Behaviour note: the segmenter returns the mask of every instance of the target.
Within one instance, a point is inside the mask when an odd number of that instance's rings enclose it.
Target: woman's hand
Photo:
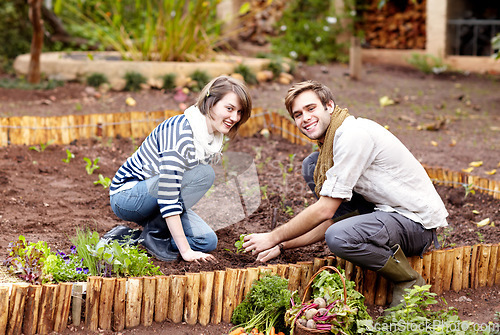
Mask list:
[[[194,251],[190,249],[185,252],[180,254],[185,261],[199,263],[199,261],[206,262],[216,262],[216,260],[214,256],[210,254],[205,253],[198,251]]]
[[[281,253],[279,246],[279,245],[276,246],[270,249],[260,252],[257,257],[257,261],[266,262],[280,255]]]

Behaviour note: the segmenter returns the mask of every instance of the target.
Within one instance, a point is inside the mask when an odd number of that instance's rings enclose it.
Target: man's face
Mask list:
[[[295,99],[292,105],[293,116],[296,124],[300,131],[309,138],[315,140],[322,142],[324,139],[326,131],[330,123],[330,116],[333,111],[334,105],[333,101],[330,101],[327,105],[326,110],[315,92],[309,90],[301,93]]]

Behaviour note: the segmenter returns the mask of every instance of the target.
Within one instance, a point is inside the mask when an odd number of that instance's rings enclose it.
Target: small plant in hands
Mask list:
[[[31,146],[30,145],[29,150],[33,150],[39,152],[43,152],[48,146],[54,142],[54,140],[50,140],[46,143],[42,143],[38,146]]]
[[[68,149],[66,149],[66,151],[67,157],[62,159],[63,162],[68,163],[69,163],[71,159],[75,158],[75,155]]]
[[[99,179],[96,181],[94,181],[94,185],[98,185],[99,184],[103,186],[103,188],[108,188],[111,183],[111,179],[107,177],[105,177],[101,174],[98,175]]]
[[[100,158],[98,157],[93,161],[89,158],[88,157],[84,157],[83,160],[87,163],[85,168],[87,172],[89,175],[93,174],[94,170],[101,168],[96,164],[99,162]]]
[[[280,330],[285,330],[284,317],[286,310],[289,308],[292,295],[288,288],[288,280],[275,275],[267,275],[252,284],[250,291],[239,305],[235,309],[232,316],[231,321],[235,325],[234,329],[243,328],[245,332],[250,333],[255,328],[267,335],[274,333],[275,329]]]
[[[244,237],[248,235],[249,234],[240,234],[239,238],[234,244],[236,248],[236,253],[244,253],[245,251],[244,247],[243,249]]]

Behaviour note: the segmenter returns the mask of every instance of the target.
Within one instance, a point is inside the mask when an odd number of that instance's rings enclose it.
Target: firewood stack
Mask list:
[[[241,24],[239,36],[241,40],[250,42],[259,45],[263,45],[267,43],[267,36],[275,36],[277,32],[275,29],[276,22],[281,18],[286,2],[285,0],[275,0],[271,2],[267,0],[250,0],[250,5],[251,11],[241,17]]]
[[[426,37],[426,1],[422,0],[414,1],[410,0],[402,1],[387,1],[386,5],[379,10],[377,6],[380,0],[366,0],[366,7],[358,9],[358,13],[362,18],[357,26],[357,30],[363,30],[365,34],[366,45],[372,48],[399,49],[425,49]]]

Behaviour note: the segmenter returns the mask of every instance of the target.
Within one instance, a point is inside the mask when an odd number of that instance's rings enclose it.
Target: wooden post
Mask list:
[[[312,269],[313,271],[313,262],[311,261],[306,261],[304,262],[298,262],[297,264],[301,266],[302,270],[301,271],[301,275],[299,292],[299,296],[302,297],[305,293],[305,300],[308,300],[310,297],[311,288],[308,293],[304,291],[308,282],[313,274]]]
[[[376,284],[377,276],[376,272],[366,269],[364,270],[363,287],[363,295],[365,296],[365,300],[366,304],[371,305],[375,304],[375,298],[377,285]]]
[[[437,250],[433,252],[433,265],[431,271],[431,277],[432,291],[438,295],[443,292],[443,270],[445,258],[445,250]]]
[[[355,269],[354,264],[350,262],[346,261],[345,266],[345,276],[347,280],[351,280],[353,274]]]
[[[8,319],[9,309],[10,288],[7,286],[0,286],[0,334],[5,334],[7,330]],[[35,326],[35,330],[36,332],[36,328]]]
[[[186,273],[187,279],[185,302],[184,313],[184,319],[188,325],[192,325],[196,324],[198,320],[199,295],[200,291],[200,281],[201,281],[199,273]]]
[[[10,299],[9,310],[9,320],[7,330],[7,334],[21,334],[25,307],[26,299],[28,292],[29,284],[21,283],[14,283],[12,286],[12,290]]]
[[[443,272],[442,276],[443,280],[443,291],[449,291],[451,287],[454,259],[454,249],[450,249],[445,251],[445,260],[443,268]]]
[[[69,311],[71,307],[71,298],[73,283],[59,283],[58,295],[56,301],[54,323],[54,332],[60,332],[64,331],[68,323]]]
[[[113,330],[119,332],[125,328],[126,310],[126,294],[127,278],[117,278],[115,284],[113,304],[113,319],[112,323],[113,327]]]
[[[317,272],[320,268],[326,265],[326,259],[314,258],[313,263],[313,267],[312,272],[313,274]]]
[[[168,318],[173,321],[171,322],[178,323],[182,322],[184,307],[185,288],[187,281],[187,277],[184,275],[173,275],[171,279],[171,285],[169,305]]]
[[[471,286],[469,287],[476,289],[478,286],[478,274],[479,252],[480,246],[481,245],[477,244],[472,247],[470,263],[470,278]]]
[[[241,303],[244,297],[245,285],[247,274],[247,270],[245,269],[238,269],[236,278],[235,295],[236,299],[235,300],[235,308]],[[276,270],[278,270],[278,268],[276,265]]]
[[[57,294],[57,285],[51,284],[43,284],[42,287],[40,306],[38,322],[37,329],[37,333],[45,334],[49,333],[53,331],[54,321],[54,309],[55,301]]]
[[[423,256],[422,277],[425,279],[427,284],[432,284],[431,272],[432,268],[432,258],[433,252],[431,252],[423,255]]]
[[[278,264],[277,275],[278,275],[283,278],[288,278],[288,273],[289,265],[285,264]]]
[[[201,272],[200,277],[200,285],[199,302],[198,321],[202,326],[206,326],[210,321],[210,314],[212,298],[213,287],[214,281],[214,272]]]
[[[354,80],[360,80],[362,76],[362,53],[360,41],[359,37],[352,36],[350,40],[351,44],[350,46],[349,55],[350,55],[349,60],[350,78]]]
[[[378,279],[374,303],[379,306],[383,306],[385,305],[387,301],[388,289],[389,284],[387,280],[382,276],[378,276]]]
[[[294,291],[300,291],[300,287],[302,267],[300,265],[294,264],[290,264],[289,269],[289,278],[288,289],[293,292]],[[299,292],[300,298],[302,298],[302,297]]]
[[[250,291],[251,287],[256,279],[257,280],[258,280],[259,274],[259,269],[257,268],[247,268],[247,277],[245,283],[244,296],[246,296]]]
[[[28,289],[27,297],[25,306],[24,315],[23,325],[22,330],[23,334],[27,335],[31,335],[35,334],[37,330],[38,316],[40,304],[41,290],[41,285],[30,285]],[[0,334],[3,334],[0,327]],[[0,303],[0,310],[1,308],[1,301]]]
[[[134,277],[132,278],[128,278],[127,283],[128,284],[126,297],[125,316],[125,328],[131,328],[136,327],[140,325],[141,317],[142,302],[143,292],[143,277]]]
[[[497,244],[492,246],[491,250],[490,265],[488,269],[488,273],[487,286],[493,286],[495,282],[495,276],[500,270],[500,268],[498,268],[498,254],[499,244]]]
[[[98,324],[100,329],[107,330],[111,330],[112,326],[112,312],[114,293],[115,288],[116,284],[116,278],[102,278],[101,290],[99,300],[99,320]]]
[[[480,249],[479,248],[478,259],[478,282],[477,286],[482,287],[486,286],[487,282],[487,278],[490,259],[491,250],[491,246],[492,245],[488,244],[486,245],[482,245]]]
[[[167,318],[169,301],[170,285],[170,276],[156,276],[156,297],[154,317],[155,322],[164,322]]]
[[[87,282],[86,306],[85,309],[85,323],[87,328],[91,331],[97,331],[99,323],[98,324],[99,316],[99,301],[102,281],[102,277],[93,276],[89,276]]]
[[[141,313],[141,325],[146,326],[151,326],[153,322],[154,316],[155,305],[156,281],[156,277],[143,277],[143,289]]]
[[[215,324],[219,324],[222,319],[223,298],[224,292],[224,283],[225,271],[220,270],[216,270],[214,273],[214,280],[213,291],[212,302],[211,319],[211,323]]]
[[[82,283],[78,283],[73,285],[73,291],[72,296],[73,294],[72,303],[72,324],[75,326],[79,326],[81,322],[82,304],[83,300],[82,296],[83,292],[83,285]]]
[[[235,306],[235,292],[236,278],[237,270],[235,269],[227,268],[224,283],[223,309],[222,312],[222,321],[230,324],[232,314],[234,310]]]
[[[472,247],[468,246],[464,246],[463,259],[463,267],[462,288],[467,288],[471,287],[470,284],[471,283],[470,278],[470,266],[472,250]]]
[[[463,259],[464,249],[463,247],[459,247],[454,249],[453,268],[453,273],[452,278],[451,289],[456,292],[458,292],[462,289],[463,275]]]

